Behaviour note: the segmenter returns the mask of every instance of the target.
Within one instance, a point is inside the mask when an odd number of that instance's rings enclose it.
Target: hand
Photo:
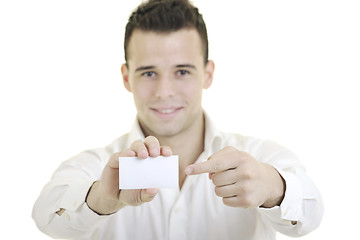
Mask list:
[[[280,204],[284,196],[285,190],[285,183],[281,176],[272,166],[258,161],[248,153],[240,151],[232,147],[226,147],[209,157],[208,161],[190,165],[184,170],[187,175],[191,175],[205,173],[209,173],[209,177],[215,186],[215,192],[217,196],[222,197],[225,205],[234,207],[251,208],[260,206],[270,208]]]
[[[172,155],[172,151],[169,147],[161,146],[155,137],[149,136],[143,141],[136,141],[131,145],[130,149],[125,150],[118,153],[113,153],[104,169],[100,180],[94,183],[90,190],[86,201],[89,207],[90,208],[97,213],[102,215],[111,214],[126,206],[137,206],[143,203],[153,200],[158,192],[158,189],[147,189],[119,190],[119,157],[139,157],[144,159],[150,156],[153,157],[157,157],[161,155],[166,156]]]

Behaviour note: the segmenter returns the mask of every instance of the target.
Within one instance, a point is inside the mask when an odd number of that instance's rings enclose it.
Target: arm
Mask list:
[[[126,206],[137,206],[149,201],[153,200],[158,192],[158,189],[145,189],[123,190],[119,190],[119,157],[133,157],[137,156],[141,158],[156,157],[161,155],[168,156],[172,154],[171,148],[164,146],[160,147],[158,140],[154,137],[148,137],[143,141],[145,142],[139,141],[134,142],[128,150],[113,154],[104,169],[100,180],[94,183],[94,184],[90,190],[86,201],[88,205],[92,210],[100,215],[106,215],[114,213]]]
[[[94,151],[86,151],[62,163],[58,169],[54,173],[51,179],[44,187],[34,205],[32,215],[39,229],[46,234],[54,238],[78,238],[92,231],[92,229],[101,224],[105,219],[98,216],[92,212],[84,202],[89,189],[95,180],[101,177],[101,170],[105,163],[101,160],[103,156],[109,155],[99,149]],[[81,220],[86,218],[86,221]]]
[[[115,153],[109,157],[110,153],[105,153],[101,151],[91,151],[85,152],[63,163],[54,174],[50,182],[45,186],[36,202],[34,206],[32,215],[39,229],[48,235],[54,238],[76,238],[85,237],[95,231],[113,213],[128,205],[136,206],[153,199],[157,193],[157,189],[118,190],[118,166],[119,156],[138,156],[144,158],[149,156],[172,155],[171,149],[167,147],[160,147],[158,142],[154,137],[149,137],[142,142],[138,141],[132,144],[130,148],[119,153]],[[108,157],[108,162],[102,161]]]
[[[250,208],[262,206],[268,208],[280,205],[285,193],[285,184],[279,173],[270,165],[258,161],[248,153],[240,151],[232,147],[227,147],[214,154],[205,162],[192,165],[187,167],[185,171],[187,175],[203,173],[209,173],[209,177],[215,186],[215,192],[217,196],[222,197],[225,205],[235,207]]]
[[[215,192],[218,196],[223,198],[224,204],[234,207],[251,208],[257,208],[259,211],[264,222],[278,231],[291,236],[301,236],[315,229],[320,223],[323,213],[322,201],[319,193],[314,185],[311,181],[305,174],[303,168],[299,163],[295,156],[289,151],[279,146],[272,143],[262,143],[245,150],[248,152],[240,151],[233,147],[227,147],[215,153],[205,162],[188,166],[185,173],[192,174],[209,173],[209,177],[215,186]]]

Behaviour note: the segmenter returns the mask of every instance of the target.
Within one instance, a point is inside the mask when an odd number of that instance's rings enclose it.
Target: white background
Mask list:
[[[272,139],[296,152],[306,166],[308,171],[322,192],[326,208],[324,220],[318,229],[302,239],[354,239],[358,234],[359,202],[359,190],[360,174],[358,169],[360,142],[359,92],[360,68],[360,10],[358,1],[341,0],[281,1],[215,1],[195,0],[207,23],[210,43],[210,57],[217,63],[214,85],[204,93],[204,107],[221,130]],[[29,1],[5,0],[0,2],[0,104],[1,108],[0,143],[1,239],[44,239],[49,239],[38,231],[31,217],[32,206],[42,188],[58,165],[63,161],[85,149],[104,146],[119,136],[128,131],[135,117],[131,94],[123,89],[119,66],[123,61],[123,39],[124,27],[130,12],[141,1],[67,1],[37,0]],[[289,239],[280,235],[277,239]]]

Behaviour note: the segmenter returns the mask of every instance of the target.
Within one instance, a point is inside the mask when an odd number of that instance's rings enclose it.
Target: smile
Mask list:
[[[176,111],[176,109],[166,109],[162,110],[157,110],[161,113],[167,114],[172,113]]]
[[[173,107],[175,108],[151,108],[151,109],[158,117],[163,118],[170,118],[176,115],[179,111],[183,109],[182,107],[176,107],[178,108]]]

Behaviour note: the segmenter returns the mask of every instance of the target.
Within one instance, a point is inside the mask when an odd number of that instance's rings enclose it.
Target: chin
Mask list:
[[[139,119],[139,122],[143,132],[144,132],[144,135],[149,135],[157,137],[171,137],[178,134],[181,130],[181,129],[178,122],[176,123],[167,123],[155,121],[144,121],[143,119]]]
[[[153,133],[154,133],[155,136],[162,137],[169,137],[167,138],[173,137],[179,134],[181,131],[180,129],[176,129],[170,128],[172,129],[162,128],[157,128],[159,129],[154,129]]]

